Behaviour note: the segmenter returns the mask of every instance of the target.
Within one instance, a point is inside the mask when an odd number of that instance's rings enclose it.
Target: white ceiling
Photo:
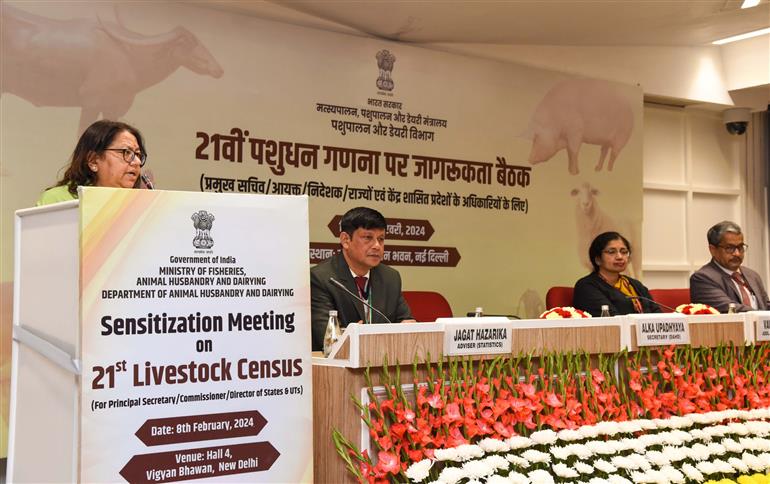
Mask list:
[[[714,40],[763,28],[770,27],[770,0],[761,0],[760,6],[740,10],[741,0],[200,0],[198,6],[221,9],[302,26],[364,36],[371,36],[417,44],[441,44],[446,47],[455,44],[497,45],[604,46],[708,46]],[[753,106],[762,110],[770,101],[770,87],[766,84],[734,93],[736,104]]]
[[[618,46],[704,46],[717,39],[770,26],[770,0],[763,0],[758,7],[740,10],[741,0],[450,0],[275,0],[271,2],[248,0],[209,0],[204,2],[211,6],[303,25],[351,33],[356,33],[412,43],[481,43],[527,45]]]

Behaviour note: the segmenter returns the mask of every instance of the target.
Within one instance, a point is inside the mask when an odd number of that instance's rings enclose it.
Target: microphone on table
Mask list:
[[[153,183],[147,175],[143,172],[139,175],[142,181],[145,185],[148,190],[154,190],[154,185]]]
[[[626,298],[631,300],[636,299],[638,299],[654,303],[655,304],[659,307],[667,310],[673,313],[677,311],[675,309],[671,307],[658,302],[653,299],[641,296],[626,296]]]
[[[338,286],[348,294],[371,309],[385,318],[388,323],[392,323],[392,321],[382,312],[376,308],[372,305],[366,300],[357,295],[348,289],[340,282],[332,277],[329,278],[329,281]]]

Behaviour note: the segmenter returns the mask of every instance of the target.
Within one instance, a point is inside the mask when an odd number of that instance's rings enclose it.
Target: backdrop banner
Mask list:
[[[43,189],[55,183],[82,130],[100,117],[120,119],[138,127],[145,137],[149,160],[145,170],[161,189],[263,195],[305,195],[309,198],[310,263],[321,261],[337,250],[338,219],[347,209],[365,204],[382,212],[388,220],[385,262],[401,271],[405,290],[430,290],[445,296],[458,316],[481,306],[486,313],[536,317],[544,308],[545,291],[552,285],[570,285],[589,271],[588,244],[600,231],[619,230],[634,244],[632,275],[639,275],[642,203],[642,89],[530,67],[466,57],[414,46],[287,25],[220,9],[177,3],[5,2],[3,8],[2,95],[0,102],[2,157],[2,280],[7,294],[12,276],[10,244],[13,210],[32,205]],[[283,237],[271,227],[263,226],[263,237]],[[10,325],[10,309],[3,305],[3,327]]]
[[[312,427],[312,369],[310,357],[310,322],[307,247],[307,197],[229,195],[91,188],[81,190],[81,351],[82,355],[80,481],[89,482],[162,482],[226,476],[228,481],[257,482],[312,482],[312,439],[306,439],[306,430]],[[263,227],[270,227],[282,237],[265,237]]]

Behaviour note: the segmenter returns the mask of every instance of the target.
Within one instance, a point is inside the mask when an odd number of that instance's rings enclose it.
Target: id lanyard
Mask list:
[[[369,285],[369,281],[368,280],[365,293],[359,289],[359,296],[364,299],[366,299],[369,305],[362,304],[364,312],[364,323],[368,324],[371,323],[371,310],[370,306],[372,305],[372,293],[371,289]]]

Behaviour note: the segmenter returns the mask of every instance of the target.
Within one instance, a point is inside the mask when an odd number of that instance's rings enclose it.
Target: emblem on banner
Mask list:
[[[379,70],[379,76],[376,82],[378,88],[385,91],[392,91],[394,87],[394,83],[391,76],[396,57],[386,49],[379,51],[376,55],[377,63]]]
[[[193,246],[197,249],[210,249],[215,244],[210,234],[213,222],[215,219],[214,215],[202,210],[194,213],[191,217],[194,227],[196,230],[196,234],[193,240]]]

